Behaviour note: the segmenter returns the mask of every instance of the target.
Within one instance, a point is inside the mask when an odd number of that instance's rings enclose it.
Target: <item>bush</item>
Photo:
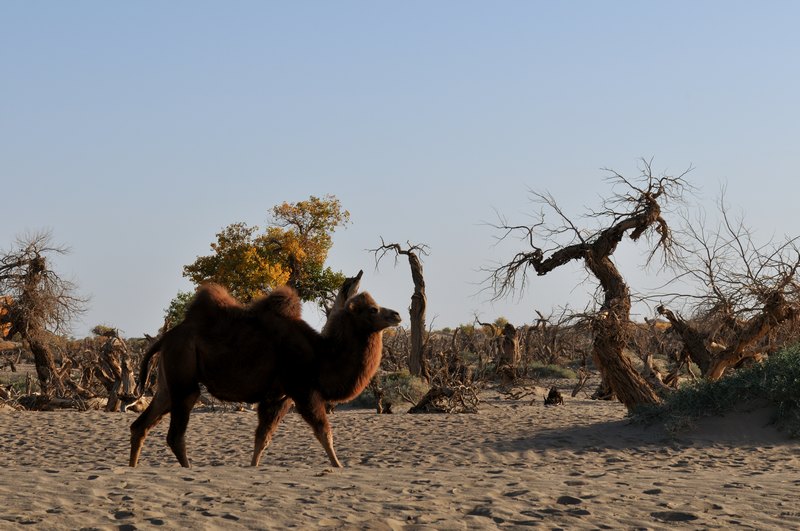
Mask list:
[[[704,416],[725,414],[738,404],[754,400],[765,400],[776,407],[776,425],[793,437],[800,437],[800,344],[771,356],[764,363],[736,371],[726,378],[712,382],[705,380],[685,386],[676,392],[667,396],[662,404],[654,406],[641,406],[633,412],[634,419],[641,421],[662,421],[669,431],[677,431],[691,424],[693,420]]]
[[[577,377],[576,373],[571,369],[553,364],[544,364],[540,362],[532,362],[526,366],[526,370],[529,377],[537,379],[576,379]]]
[[[396,406],[401,403],[406,401],[403,395],[408,396],[416,403],[428,392],[428,386],[426,382],[420,378],[413,376],[406,370],[384,373],[378,375],[379,381],[379,385],[383,390],[384,393],[383,400],[384,405],[389,402]],[[367,387],[359,396],[348,404],[354,407],[367,408],[376,408],[377,401],[371,387]]]

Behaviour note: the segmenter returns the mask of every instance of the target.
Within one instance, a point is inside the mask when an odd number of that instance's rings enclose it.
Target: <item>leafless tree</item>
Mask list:
[[[681,198],[688,185],[684,178],[688,170],[677,176],[663,175],[657,176],[653,173],[650,161],[642,160],[641,175],[635,180],[629,180],[616,171],[608,170],[611,186],[623,188],[604,201],[600,210],[589,212],[587,218],[601,222],[601,228],[596,230],[579,229],[550,194],[534,193],[534,198],[561,219],[557,225],[546,225],[543,210],[539,222],[529,225],[511,225],[502,218],[496,228],[501,231],[501,240],[513,235],[521,235],[531,249],[519,252],[508,262],[492,270],[490,280],[497,297],[524,288],[530,268],[540,277],[574,260],[581,260],[587,269],[596,279],[602,292],[602,303],[593,320],[593,355],[604,380],[619,399],[629,408],[641,403],[658,403],[660,398],[651,385],[637,373],[623,351],[627,342],[627,328],[630,323],[631,296],[628,286],[611,257],[626,234],[636,242],[643,236],[653,238],[648,263],[661,249],[665,261],[672,256],[672,233],[662,213],[662,205]]]
[[[424,342],[427,299],[425,291],[425,284],[420,256],[428,256],[428,247],[424,244],[412,244],[408,241],[406,248],[396,243],[386,243],[381,236],[381,246],[370,251],[374,253],[377,267],[381,260],[387,253],[395,252],[395,265],[400,255],[407,256],[411,270],[414,292],[411,298],[410,315],[411,348],[408,360],[410,374],[428,379],[425,373]]]
[[[700,368],[702,375],[711,380],[719,379],[726,370],[749,358],[760,356],[765,347],[761,343],[782,325],[796,322],[800,316],[800,286],[798,272],[800,262],[799,237],[786,238],[778,242],[771,240],[764,244],[755,243],[753,231],[745,225],[743,216],[734,216],[725,202],[723,189],[718,204],[720,222],[711,227],[702,213],[692,220],[686,215],[685,232],[681,237],[680,258],[677,263],[680,272],[679,279],[699,286],[699,292],[690,296],[672,294],[671,302],[684,303],[695,316],[702,316],[703,327],[661,304],[656,310],[673,324],[672,329],[683,340],[685,354]]]
[[[10,326],[7,333],[11,337],[18,333],[22,340],[26,342],[34,356],[38,379],[43,393],[50,396],[64,393],[64,384],[58,377],[54,357],[48,342],[48,333],[58,333],[63,331],[73,317],[83,311],[88,300],[77,295],[76,284],[60,277],[51,267],[50,256],[68,253],[67,247],[52,244],[51,234],[45,231],[19,237],[14,247],[0,256],[0,295],[5,296],[10,303],[6,317]]]
[[[587,340],[591,335],[585,332],[589,327],[591,314],[585,312],[576,312],[567,307],[556,309],[548,317],[536,309],[537,318],[535,324],[526,327],[521,335],[523,339],[521,349],[526,362],[539,362],[547,365],[557,364],[562,360],[579,357],[584,367],[586,363],[586,355],[591,351],[591,347]]]

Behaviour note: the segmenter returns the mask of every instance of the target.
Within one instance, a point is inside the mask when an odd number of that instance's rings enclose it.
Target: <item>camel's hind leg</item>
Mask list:
[[[255,445],[252,459],[251,466],[258,466],[263,453],[270,443],[273,435],[279,423],[289,410],[294,402],[288,397],[284,397],[276,401],[265,401],[260,403],[258,407],[258,424],[255,435]]]
[[[325,402],[318,392],[312,392],[307,401],[297,402],[296,400],[297,409],[304,419],[312,428],[316,437],[322,445],[326,452],[332,465],[341,469],[342,465],[334,452],[332,432],[325,409]]]
[[[129,466],[134,467],[137,465],[145,439],[150,429],[155,426],[170,409],[170,401],[168,393],[166,390],[157,391],[150,404],[131,425],[131,451],[130,455]]]
[[[170,423],[167,435],[167,443],[177,458],[181,466],[188,468],[190,465],[186,454],[185,439],[185,433],[187,428],[191,410],[200,395],[199,386],[187,394],[180,398],[173,397],[172,404],[170,411]]]

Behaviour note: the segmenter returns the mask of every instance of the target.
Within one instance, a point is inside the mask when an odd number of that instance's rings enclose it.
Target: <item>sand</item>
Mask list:
[[[387,529],[478,529],[538,527],[546,529],[623,529],[726,528],[785,529],[800,528],[800,446],[766,424],[769,414],[759,410],[703,424],[697,429],[674,438],[657,427],[630,425],[620,404],[565,397],[565,406],[546,407],[540,402],[504,401],[489,394],[476,415],[378,415],[366,410],[338,410],[332,417],[336,450],[346,468],[334,471],[307,426],[295,413],[286,417],[259,468],[249,468],[255,413],[194,411],[186,437],[192,469],[181,469],[165,445],[166,421],[154,429],[146,443],[138,469],[127,468],[129,424],[137,414],[69,411],[49,412],[0,411],[0,529],[178,529],[275,529],[298,528]]]

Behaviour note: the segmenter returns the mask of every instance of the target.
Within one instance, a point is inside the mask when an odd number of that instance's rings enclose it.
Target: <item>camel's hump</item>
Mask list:
[[[251,306],[251,310],[256,313],[270,312],[292,319],[301,319],[302,308],[300,299],[295,290],[287,286],[282,286],[277,288],[265,297],[254,302]]]
[[[232,296],[225,287],[217,283],[209,282],[200,286],[197,290],[191,306],[210,305],[221,307],[240,307],[241,303]]]

